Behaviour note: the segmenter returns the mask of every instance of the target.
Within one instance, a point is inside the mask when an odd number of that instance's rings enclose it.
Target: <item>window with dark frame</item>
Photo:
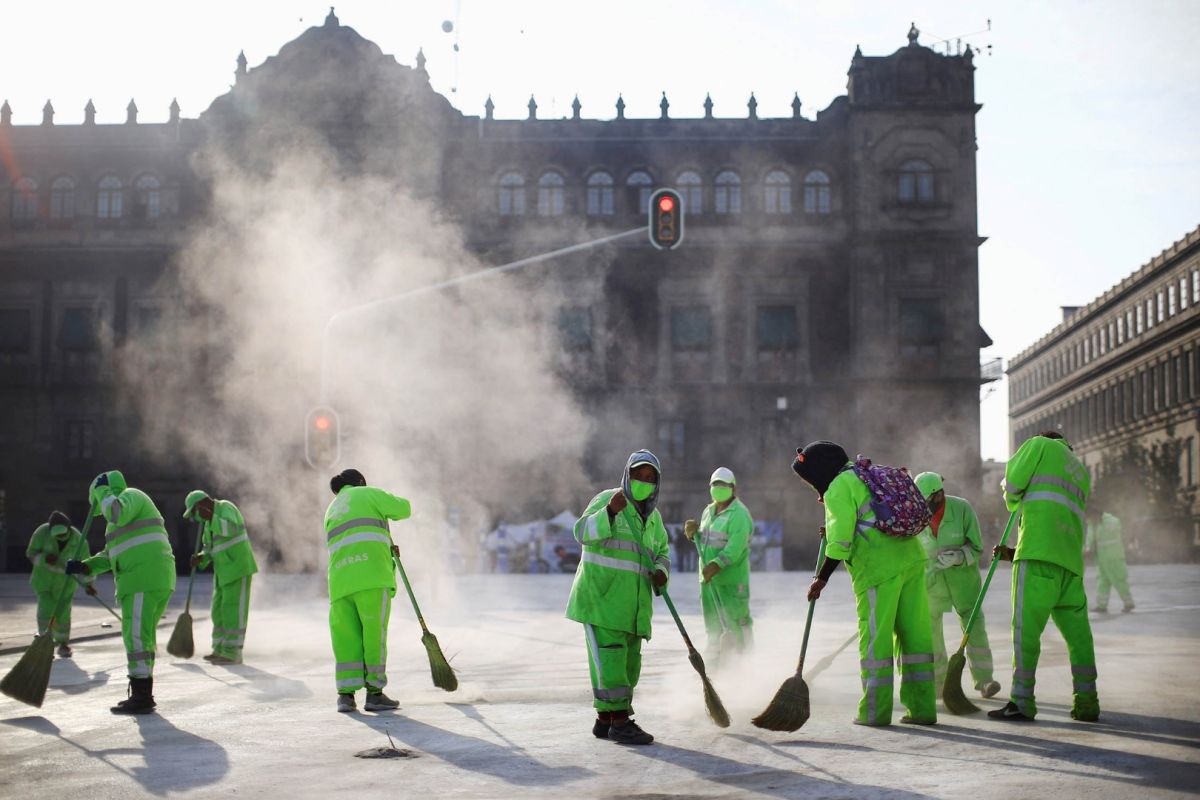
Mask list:
[[[60,349],[69,352],[91,352],[99,349],[98,322],[96,309],[89,307],[68,307],[63,310],[61,320],[58,343]]]
[[[928,162],[920,159],[911,159],[900,165],[898,179],[898,199],[901,204],[932,204],[935,199],[935,182],[933,166]]]
[[[67,461],[72,462],[88,461],[94,457],[94,448],[95,426],[92,421],[84,421],[76,420],[66,422],[65,438],[66,456]]]
[[[713,337],[711,310],[706,306],[695,305],[672,307],[670,321],[672,349],[676,352],[711,352]]]

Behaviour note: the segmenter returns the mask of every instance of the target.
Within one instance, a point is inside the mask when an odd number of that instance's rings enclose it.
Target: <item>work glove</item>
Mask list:
[[[694,541],[695,536],[698,531],[698,523],[693,519],[689,519],[685,521],[683,530],[686,537],[689,541]]]
[[[44,559],[47,564],[51,565],[55,565],[57,562],[57,555],[50,553],[45,555]]]
[[[937,556],[940,567],[945,568],[961,565],[965,562],[965,554],[961,548],[954,548],[939,551]]]
[[[996,545],[992,551],[994,558],[1006,561],[1013,561],[1015,554],[1015,549],[1007,546]]]
[[[807,598],[810,602],[815,601],[819,598],[824,587],[826,586],[827,582],[819,577],[814,576],[807,593]]]
[[[91,596],[96,597],[97,591],[94,585],[89,583],[85,585],[84,589],[85,593]]]
[[[657,570],[652,573],[651,578],[653,586],[657,589],[664,587],[668,581],[668,577],[666,573],[661,570]]]
[[[190,567],[194,569],[199,567],[202,560],[202,557],[198,552],[190,557]]]
[[[702,573],[704,582],[709,582],[720,572],[722,568],[721,564],[713,560],[705,565]]]
[[[84,562],[77,560],[68,560],[65,566],[65,573],[68,575],[72,575],[79,574],[86,575],[90,574],[90,570]]]

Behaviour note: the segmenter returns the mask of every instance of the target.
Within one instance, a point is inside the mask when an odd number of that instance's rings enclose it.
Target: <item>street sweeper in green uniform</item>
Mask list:
[[[247,627],[252,577],[258,570],[242,513],[232,501],[212,498],[203,490],[192,490],[185,499],[184,519],[198,520],[201,525],[201,550],[191,556],[191,567],[203,569],[212,564],[214,573],[211,617],[212,623],[212,653],[203,657],[215,664],[241,664]]]
[[[59,657],[70,658],[73,652],[69,644],[71,625],[71,612],[76,584],[75,578],[66,574],[65,567],[68,560],[88,558],[90,553],[81,533],[62,512],[53,511],[47,521],[34,530],[25,554],[33,565],[30,583],[37,598],[36,618],[39,636],[49,629]],[[90,575],[84,582],[85,591],[90,595],[95,595],[94,580]],[[68,597],[65,603],[57,608],[64,596]]]

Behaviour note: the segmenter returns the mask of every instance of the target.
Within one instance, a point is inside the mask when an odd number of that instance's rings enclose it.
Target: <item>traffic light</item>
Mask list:
[[[671,189],[660,189],[651,196],[649,206],[649,234],[651,242],[658,249],[669,250],[678,246],[682,242],[684,231],[684,212],[682,199],[679,193]]]
[[[305,457],[308,464],[315,469],[327,469],[336,464],[340,456],[340,441],[339,420],[335,411],[329,406],[319,406],[311,409],[307,416],[305,431]]]

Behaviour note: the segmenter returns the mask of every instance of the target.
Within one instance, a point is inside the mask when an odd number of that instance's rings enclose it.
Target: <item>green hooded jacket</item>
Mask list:
[[[109,486],[93,487],[92,498],[98,500],[100,513],[106,521],[105,546],[100,552],[84,561],[92,575],[113,571],[117,596],[121,598],[141,592],[173,591],[176,583],[175,561],[162,516],[149,496],[136,488],[125,488],[125,482],[119,471],[108,472]]]
[[[935,538],[931,527],[926,527],[918,536],[929,560],[927,572],[939,571],[937,555],[941,550],[961,548],[966,558],[960,567],[975,567],[982,551],[982,541],[977,516],[968,501],[960,497],[947,495],[945,499],[945,510]]]
[[[750,541],[754,528],[753,520],[748,509],[736,496],[720,514],[716,513],[716,502],[711,503],[703,510],[696,539],[700,555],[698,571],[702,574],[705,565],[716,560],[722,569],[712,578],[711,584],[721,586],[747,585],[749,581],[749,563]]]
[[[1059,565],[1076,575],[1083,576],[1084,515],[1091,484],[1088,470],[1076,457],[1064,441],[1035,435],[1027,440],[1012,457],[1006,467],[1004,485],[1006,506],[1011,512],[1020,507],[1021,518],[1014,561],[1023,559],[1040,560]]]
[[[258,570],[243,516],[235,504],[229,501],[213,499],[213,518],[207,521],[197,517],[202,526],[202,544],[200,569],[213,564],[215,581],[222,585],[256,573]]]
[[[1125,562],[1125,554],[1120,520],[1109,512],[1104,512],[1098,523],[1088,525],[1085,546],[1085,550],[1095,549],[1098,562]]]
[[[925,551],[917,537],[897,537],[886,534],[873,526],[875,516],[870,504],[870,491],[851,469],[845,469],[833,479],[824,495],[826,534],[826,556],[844,561],[850,573],[854,592],[859,594],[898,575],[914,563],[923,563],[926,559]]]
[[[387,520],[404,520],[412,515],[409,501],[377,488],[368,486],[344,486],[327,509],[324,520],[328,553],[328,583],[330,600],[334,601],[353,593],[369,589],[386,588],[394,595],[396,588],[395,568],[391,549],[392,543]]]
[[[55,536],[49,523],[43,523],[35,531],[31,538],[25,554],[34,565],[29,584],[36,593],[62,593],[68,584],[75,584],[74,579],[65,573],[66,560],[84,560],[90,556],[90,551],[79,530],[73,526],[69,527],[66,537]],[[46,558],[49,554],[55,558],[55,564],[48,563]],[[91,576],[83,576],[86,583],[92,581]]]

